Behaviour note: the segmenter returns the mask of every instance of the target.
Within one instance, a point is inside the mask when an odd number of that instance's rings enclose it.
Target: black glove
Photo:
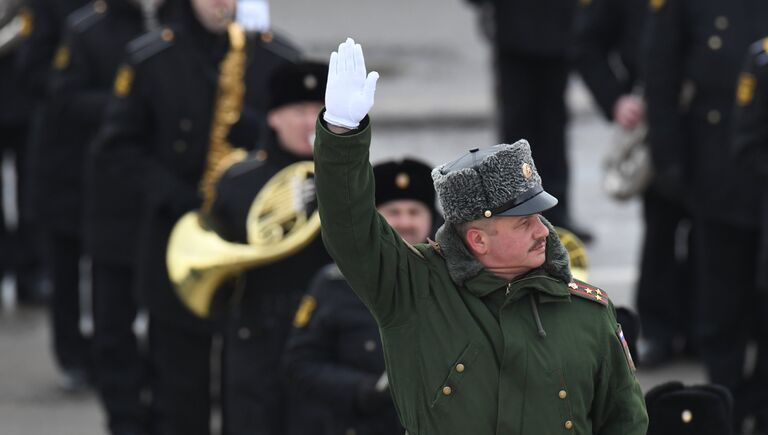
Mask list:
[[[393,403],[389,389],[385,389],[381,391],[376,389],[377,379],[375,378],[370,378],[358,385],[357,394],[357,407],[360,412],[367,415],[371,415],[379,413],[388,406],[391,407]]]

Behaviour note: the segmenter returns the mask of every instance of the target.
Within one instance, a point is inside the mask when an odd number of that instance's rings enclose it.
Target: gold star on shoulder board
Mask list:
[[[585,289],[585,291],[586,293],[591,295],[593,294],[593,290],[591,289]]]

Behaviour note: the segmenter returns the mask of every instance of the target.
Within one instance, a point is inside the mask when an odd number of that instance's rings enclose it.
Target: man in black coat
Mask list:
[[[149,338],[152,373],[152,434],[208,434],[210,429],[210,358],[213,323],[198,318],[185,308],[175,294],[167,274],[165,253],[171,229],[182,215],[201,206],[200,182],[207,164],[212,121],[220,75],[219,66],[235,46],[226,32],[236,9],[234,1],[187,0],[179,2],[175,24],[144,35],[129,44],[127,61],[118,69],[112,98],[94,155],[94,173],[102,173],[111,180],[119,178],[122,186],[134,184],[139,192],[126,199],[112,194],[110,184],[96,183],[93,190],[94,202],[111,219],[93,231],[103,235],[107,228],[120,227],[117,211],[131,207],[140,218],[135,240],[117,238],[112,250],[135,253],[136,268],[135,285],[150,314]],[[229,140],[239,147],[252,148],[264,121],[267,79],[273,69],[295,59],[296,51],[271,33],[263,33],[247,39],[245,48],[244,107],[229,133]]]
[[[644,340],[641,346],[640,363],[648,367],[666,362],[675,352],[677,342],[684,338],[691,347],[690,337],[693,273],[690,255],[679,256],[680,251],[691,252],[687,243],[679,243],[678,231],[690,225],[689,213],[678,197],[666,195],[663,173],[643,192],[643,215],[645,227],[637,292],[637,304],[642,323]],[[644,34],[646,20],[649,13],[647,0],[594,0],[580,2],[577,10],[574,32],[574,64],[584,80],[604,116],[619,128],[630,131],[645,123],[645,104],[641,95],[642,55],[641,39]]]
[[[758,347],[758,361],[750,383],[754,383],[754,391],[763,396],[755,399],[760,401],[756,414],[758,426],[764,431],[768,431],[768,358],[764,357],[768,349],[768,36],[752,44],[747,55],[747,59],[740,75],[737,88],[733,127],[733,148],[738,160],[744,161],[749,170],[760,180],[759,187],[760,192],[759,235],[756,274],[758,292],[750,296],[752,311],[749,315],[758,322],[750,332]]]
[[[664,189],[690,205],[694,220],[694,242],[698,293],[696,334],[700,336],[698,349],[711,381],[725,386],[733,392],[735,428],[738,432],[745,416],[756,413],[763,405],[754,396],[767,387],[744,373],[746,348],[753,334],[756,318],[750,314],[755,306],[762,306],[755,298],[759,214],[760,180],[740,161],[731,157],[730,125],[739,70],[750,44],[765,34],[768,17],[768,3],[761,0],[651,0],[646,86],[646,99],[648,104],[649,140],[657,173],[664,177]]]
[[[532,151],[536,157],[537,167],[543,179],[547,180],[547,190],[559,199],[559,205],[545,213],[552,224],[571,230],[584,241],[591,240],[591,234],[574,226],[568,199],[569,169],[566,152],[565,130],[567,122],[567,110],[565,100],[565,92],[570,69],[568,55],[575,4],[575,0],[468,0],[481,7],[487,19],[484,23],[491,38],[496,75],[496,91],[499,115],[500,142],[513,143],[522,137],[534,144]]]
[[[56,210],[60,207],[71,208],[66,198],[49,197],[42,188],[42,180],[48,175],[41,165],[43,150],[50,143],[56,143],[57,138],[49,129],[54,118],[50,95],[51,65],[66,60],[55,56],[68,15],[87,2],[85,0],[30,0],[26,6],[30,17],[31,29],[19,48],[17,62],[20,79],[17,84],[32,101],[34,106],[21,176],[26,178],[21,193],[22,215],[26,214],[43,235],[44,263],[52,283],[50,306],[54,356],[64,375],[64,389],[71,391],[77,391],[87,387],[91,367],[90,340],[80,329],[79,274],[80,247],[77,237],[73,235],[73,225],[71,219],[60,219],[62,215],[49,215],[42,210]],[[56,171],[71,170],[63,161]],[[80,167],[80,162],[76,162],[75,170]]]
[[[369,311],[353,291],[335,264],[330,264],[318,273],[295,316],[291,335],[284,357],[285,370],[290,381],[303,396],[312,400],[307,405],[323,412],[322,435],[340,435],[352,433],[359,435],[398,435],[403,433],[388,386],[385,370],[383,350],[378,326]],[[425,243],[437,215],[430,167],[418,161],[406,159],[378,164],[373,169],[376,183],[376,204],[379,211],[408,243]]]
[[[223,366],[225,381],[224,427],[227,435],[280,435],[286,433],[287,420],[292,417],[302,428],[302,433],[308,434],[315,429],[310,415],[300,412],[298,417],[286,408],[287,390],[279,374],[280,360],[290,329],[291,320],[301,298],[315,273],[330,260],[321,241],[318,229],[306,246],[294,254],[269,264],[251,269],[241,275],[236,282],[237,289],[228,314],[225,336],[225,360]],[[312,140],[316,118],[322,107],[327,77],[327,64],[301,63],[296,65],[287,65],[275,71],[271,78],[267,119],[269,129],[262,138],[259,148],[245,160],[228,167],[217,184],[215,199],[209,217],[211,225],[226,241],[243,244],[248,243],[246,219],[255,197],[276,174],[291,164],[312,159]],[[313,181],[310,177],[302,185],[301,192],[296,192],[302,212],[316,209]],[[295,203],[286,201],[275,206],[277,210],[288,212]]]
[[[52,78],[51,102],[53,117],[51,129],[56,140],[45,144],[39,160],[46,176],[41,181],[48,198],[59,198],[42,210],[49,219],[66,222],[68,232],[75,237],[83,252],[91,257],[94,328],[93,347],[95,380],[106,412],[110,434],[138,434],[146,431],[147,411],[139,398],[145,385],[146,368],[132,327],[137,313],[132,264],[136,251],[128,245],[135,240],[138,215],[135,211],[138,194],[129,180],[94,178],[89,148],[99,128],[111,94],[115,75],[130,41],[157,26],[158,21],[167,19],[171,8],[168,1],[159,11],[159,2],[140,4],[138,0],[98,0],[70,14]],[[109,186],[111,196],[119,198],[126,203],[109,218],[117,222],[106,231],[93,231],[106,225],[102,215],[93,216],[93,209],[100,205],[89,202],[88,192],[92,191],[97,183]],[[61,259],[74,269],[71,273],[76,276],[77,264],[74,259]],[[88,210],[87,217],[82,215],[84,208]]]

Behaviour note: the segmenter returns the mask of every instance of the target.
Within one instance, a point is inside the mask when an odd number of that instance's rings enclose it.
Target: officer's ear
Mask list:
[[[465,243],[471,254],[477,256],[481,256],[487,254],[489,249],[488,238],[489,234],[485,229],[473,226],[466,228],[464,235]]]

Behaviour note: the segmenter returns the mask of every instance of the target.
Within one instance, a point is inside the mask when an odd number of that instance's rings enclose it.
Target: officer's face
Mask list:
[[[209,31],[213,33],[221,33],[226,31],[228,25],[234,18],[236,5],[235,0],[191,0],[194,12],[197,18],[204,27]]]
[[[393,200],[379,205],[377,208],[380,214],[385,218],[389,225],[399,233],[402,238],[410,244],[424,243],[429,235],[432,224],[432,216],[430,211],[423,203],[413,200]]]
[[[510,277],[522,274],[542,265],[545,261],[546,239],[549,232],[537,214],[525,216],[497,216],[481,226],[476,231],[467,231],[467,243],[475,256],[488,270],[500,276]]]
[[[297,156],[311,158],[313,153],[313,145],[316,119],[322,107],[322,103],[318,102],[303,102],[293,104],[285,105],[272,110],[268,114],[268,125],[275,131],[277,135],[278,142],[282,148]]]

